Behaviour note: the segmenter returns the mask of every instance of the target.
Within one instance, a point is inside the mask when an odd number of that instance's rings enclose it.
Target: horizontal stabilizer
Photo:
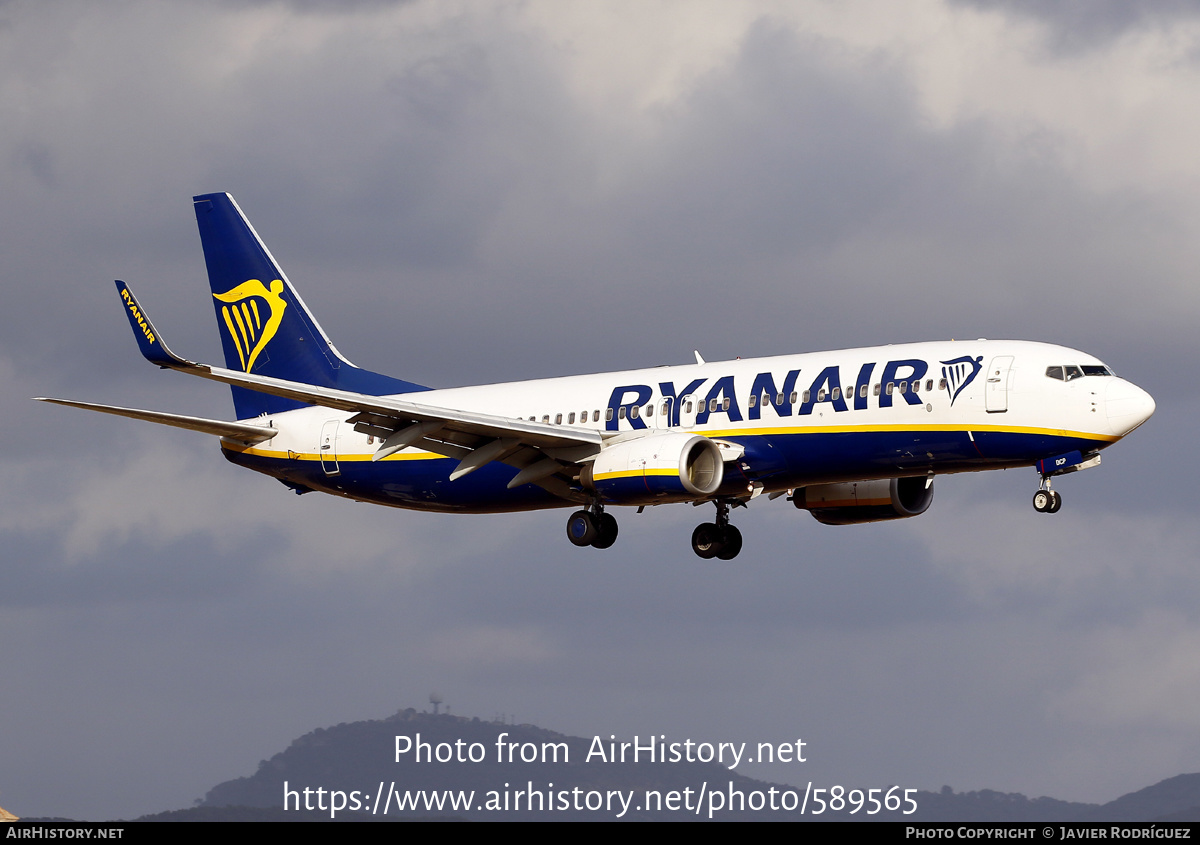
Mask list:
[[[41,401],[153,422],[174,427],[197,431],[243,442],[256,443],[271,439],[277,433],[275,429],[253,424],[215,420],[167,413],[44,397],[35,397],[36,401]]]

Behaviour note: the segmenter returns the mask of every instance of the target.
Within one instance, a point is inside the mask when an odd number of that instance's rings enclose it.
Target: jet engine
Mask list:
[[[922,514],[928,509],[933,497],[933,487],[924,476],[814,485],[796,490],[791,500],[797,508],[808,510],[821,523],[831,525],[846,525],[912,517]]]
[[[586,465],[580,479],[586,488],[597,491],[607,500],[625,503],[651,503],[665,501],[688,501],[709,496],[717,491],[723,479],[723,462],[720,449],[715,442],[702,436],[686,433],[664,433],[647,435],[613,444],[604,448],[590,465]]]

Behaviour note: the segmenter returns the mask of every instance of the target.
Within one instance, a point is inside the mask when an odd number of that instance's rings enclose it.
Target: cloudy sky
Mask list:
[[[436,689],[459,715],[510,716],[572,734],[807,742],[808,764],[743,773],[794,782],[1015,791],[1098,803],[1200,765],[1200,532],[1193,511],[1196,327],[1200,319],[1200,19],[1185,2],[493,2],[6,2],[0,2],[0,405],[8,440],[0,484],[0,805],[18,814],[110,818],[183,807],[313,728],[422,706]],[[176,351],[205,361],[221,359],[190,196],[225,189],[235,196],[343,352],[361,365],[437,387],[690,361],[694,347],[711,360],[948,337],[1014,337],[1063,343],[1092,353],[1157,397],[1158,414],[1091,471],[1062,480],[1065,508],[1053,519],[1032,511],[1033,470],[941,478],[929,513],[899,524],[827,528],[780,500],[737,513],[747,544],[735,563],[698,562],[687,543],[701,512],[684,506],[622,515],[620,541],[607,553],[570,547],[561,511],[509,516],[434,516],[306,496],[224,462],[213,438],[28,401],[41,394],[230,418],[227,389],[147,366],[138,355],[110,281],[128,279]]]

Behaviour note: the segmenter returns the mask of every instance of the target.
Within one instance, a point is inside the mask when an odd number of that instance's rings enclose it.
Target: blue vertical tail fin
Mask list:
[[[229,193],[213,193],[193,198],[227,368],[296,382],[375,395],[403,393],[426,388],[355,367],[338,352]],[[239,420],[304,407],[304,403],[232,387],[235,409]]]

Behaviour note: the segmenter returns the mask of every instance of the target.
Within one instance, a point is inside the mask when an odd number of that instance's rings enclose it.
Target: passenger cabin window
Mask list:
[[[731,398],[727,397],[723,399],[721,407],[722,407],[722,410],[727,411],[731,408]]]
[[[756,407],[757,403],[757,395],[751,395],[748,399],[747,405],[750,409]]]
[[[545,423],[549,423],[549,415],[544,415],[542,418],[542,422]]]
[[[620,406],[618,409],[618,420],[622,420],[626,418],[627,412],[627,408],[624,406]]]
[[[638,419],[640,415],[640,406],[634,404],[629,410],[629,415],[630,419]]]
[[[938,390],[948,390],[948,383],[946,378],[940,378],[938,384]]]
[[[798,397],[797,391],[793,391],[790,395],[790,404],[796,404]],[[779,395],[782,396],[782,394]]]
[[[576,416],[575,412],[570,412],[568,418],[568,424],[574,424],[575,422]]]
[[[868,393],[868,385],[862,384],[859,390],[859,398],[866,398]]]
[[[613,412],[612,408],[607,408],[605,414],[605,418],[606,422],[608,421],[612,421],[613,417]]]
[[[807,405],[810,401],[811,395],[811,391],[806,389],[803,393],[803,400],[802,398],[803,404]]]
[[[648,404],[645,409],[644,415],[647,417],[652,417],[654,414],[654,408],[653,404]]]
[[[894,387],[894,383],[890,382],[886,385],[886,394],[889,395],[893,394]]]
[[[593,411],[593,422],[598,422],[600,417],[600,412],[598,409]],[[607,418],[611,419],[611,415]],[[611,411],[608,413],[611,414]]]
[[[817,400],[818,402],[822,402],[825,400],[826,392],[824,388],[818,389]]]
[[[931,379],[926,380],[925,389],[926,392],[933,390],[933,380]]]
[[[841,387],[834,387],[832,393],[832,400],[836,401],[840,399]]]
[[[783,393],[778,393],[775,398],[775,406],[782,406],[784,403],[784,399],[785,397]]]
[[[562,422],[562,415],[563,414],[559,413],[555,415],[555,424],[559,426]]]

